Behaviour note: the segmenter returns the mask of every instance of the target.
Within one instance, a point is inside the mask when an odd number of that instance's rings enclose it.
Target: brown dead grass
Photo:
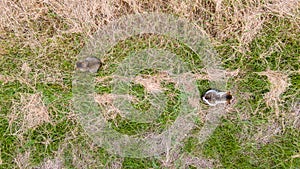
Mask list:
[[[262,24],[270,19],[271,15],[277,15],[281,17],[290,17],[296,24],[299,19],[299,2],[296,0],[268,0],[263,3],[258,1],[252,0],[246,2],[233,0],[225,1],[220,0],[204,1],[197,0],[185,1],[169,0],[165,1],[161,0],[146,0],[142,1],[132,0],[102,0],[100,1],[96,0],[86,1],[85,3],[69,0],[57,1],[59,0],[50,0],[46,1],[34,0],[16,1],[2,0],[0,4],[1,9],[0,30],[12,32],[18,37],[21,37],[28,42],[27,44],[33,47],[37,46],[41,46],[41,42],[50,37],[54,39],[65,33],[82,33],[89,37],[102,26],[118,18],[123,15],[136,13],[151,12],[164,12],[176,14],[189,19],[201,25],[208,33],[213,38],[218,41],[222,41],[228,39],[237,38],[242,46],[247,45],[259,32],[262,28]],[[41,35],[41,31],[36,29],[37,23],[47,32]],[[54,17],[49,17],[51,12]],[[62,25],[67,24],[67,28]]]
[[[272,119],[266,123],[248,126],[244,126],[241,132],[241,133],[238,134],[238,136],[242,142],[241,141],[242,146],[246,146],[249,142],[253,142],[256,143],[257,147],[258,148],[259,148],[271,143],[276,140],[276,136],[277,136],[281,135],[284,131],[284,129],[281,124]],[[244,152],[247,153],[249,152]]]
[[[163,167],[167,168],[174,169],[178,168],[178,164],[185,168],[189,168],[189,166],[193,166],[197,168],[213,168],[217,167],[218,163],[217,160],[208,159],[203,157],[197,157],[187,153],[181,153],[179,148],[177,147],[173,149],[168,153],[165,155],[167,156],[160,159],[162,166]]]
[[[21,98],[20,101],[14,101],[13,104],[12,110],[13,110],[11,114],[9,114],[9,122],[11,126],[13,123],[17,123],[19,127],[19,131],[16,131],[22,133],[28,129],[33,128],[33,129],[44,123],[52,122],[46,106],[44,104],[41,97],[42,97],[40,93],[35,93],[37,94],[21,94]]]
[[[37,55],[33,60],[43,57],[47,60],[48,54],[61,47],[61,42],[58,40],[65,34],[79,33],[84,35],[83,39],[90,37],[102,26],[124,15],[128,14],[148,12],[166,12],[175,14],[186,18],[197,23],[199,27],[203,27],[210,37],[218,44],[229,39],[236,39],[240,42],[238,47],[232,47],[241,52],[245,52],[249,43],[258,35],[259,35],[264,23],[268,22],[273,16],[277,16],[289,19],[299,28],[299,0],[268,0],[263,3],[259,1],[251,0],[247,1],[237,0],[227,0],[229,1],[217,0],[206,1],[198,0],[183,1],[175,0],[145,0],[141,1],[133,0],[93,0],[84,2],[69,0],[48,0],[44,1],[40,0],[28,0],[20,1],[2,0],[0,3],[0,41],[7,41],[12,46],[19,43],[25,47],[29,46]],[[46,122],[52,122],[46,106],[42,103],[41,94],[21,94],[21,101],[14,101],[13,110],[9,117],[9,124],[17,123],[21,133],[30,128],[34,128]],[[0,75],[0,81],[7,83],[17,80],[23,84],[30,86],[32,81],[27,78],[30,73],[35,72],[34,79],[39,75],[43,74],[45,77],[42,82],[46,82],[63,84],[63,73],[56,67],[49,66],[45,63],[41,68],[37,68],[34,61],[33,63],[24,62],[21,68],[20,76],[10,75]],[[280,113],[279,105],[281,101],[280,96],[286,89],[288,85],[288,81],[287,76],[279,72],[267,71],[259,74],[266,75],[272,84],[270,92],[265,95],[265,99],[268,105],[274,108],[277,118]],[[83,168],[96,161],[89,161],[91,156],[79,148],[72,147],[74,156],[73,164],[79,168]],[[111,114],[106,115],[106,118],[115,118],[118,112],[116,108],[111,106],[112,101],[117,97],[113,95],[95,96],[95,99],[100,105],[108,105]],[[156,80],[147,79],[142,79],[143,85],[150,91],[159,91],[161,89]],[[27,166],[30,152],[27,153],[18,155],[15,160],[18,166]],[[61,161],[56,159],[52,160],[46,160],[42,166],[45,168],[62,168]],[[271,127],[271,129],[262,130],[261,137],[263,137],[263,142],[268,142],[264,138],[271,138],[263,134],[264,132],[271,133],[277,131],[277,127]],[[294,125],[300,128],[299,111],[299,105],[296,112]],[[201,163],[201,159],[199,160],[187,157],[186,163]],[[199,79],[210,79],[215,77],[200,74],[195,76]],[[1,42],[0,47],[0,55],[7,54],[6,48]],[[228,76],[236,76],[239,72],[231,72]],[[43,44],[50,41],[46,48]],[[146,86],[150,80],[152,86]],[[162,79],[165,77],[155,77]]]
[[[11,77],[7,75],[1,75],[0,73],[0,81],[4,83],[2,84],[7,84],[9,82],[13,82],[15,80],[14,77]]]
[[[294,154],[296,155],[291,156],[291,158],[300,158],[300,153],[298,154]]]
[[[3,55],[7,54],[7,52],[5,48],[0,48],[0,56]],[[5,34],[4,32],[0,30],[0,35]],[[0,42],[2,42],[1,35],[0,37]]]
[[[28,75],[31,71],[31,68],[29,67],[28,63],[25,62],[23,63],[21,68],[22,72],[24,72],[25,75],[28,79]]]
[[[137,99],[132,96],[128,95],[122,95],[110,94],[106,94],[100,95],[98,94],[94,96],[94,101],[100,105],[105,108],[104,114],[103,115],[106,120],[113,119],[114,119],[118,116],[116,115],[121,115],[123,118],[124,116],[120,110],[116,107],[115,107],[113,103],[115,99],[122,98],[127,99],[133,101],[134,101]]]
[[[118,158],[114,160],[109,164],[110,165],[106,168],[111,169],[122,169],[122,164],[124,160],[123,158]]]
[[[65,139],[60,145],[58,152],[56,153],[57,158],[63,160],[63,159],[68,158],[72,164],[73,167],[77,169],[92,168],[107,168],[101,162],[98,158],[99,158],[98,153],[98,148],[99,148],[95,143],[94,144],[90,138],[85,135],[84,136],[79,136],[78,133],[79,128],[75,128],[74,130],[67,134],[66,138]],[[84,140],[85,143],[78,144],[74,144],[74,142],[78,141],[77,139],[78,135],[80,138],[82,137],[86,140]],[[67,157],[65,155],[66,152],[69,152]],[[61,166],[62,169],[65,166]],[[85,133],[80,133],[83,134]]]
[[[97,160],[90,154],[86,148],[80,147],[82,148],[74,147],[72,150],[72,163],[75,167],[76,168],[80,169],[81,168],[88,168],[92,166],[96,167],[97,163]],[[98,167],[100,167],[99,165]]]
[[[29,168],[30,164],[30,152],[28,151],[24,152],[26,153],[21,153],[17,155],[14,159],[14,161],[16,164],[18,168],[23,169]]]
[[[203,75],[198,73],[193,74],[189,73],[184,73],[179,76],[181,77],[176,77],[172,78],[167,72],[161,72],[154,75],[147,75],[137,76],[134,78],[134,82],[138,84],[140,84],[145,87],[146,91],[152,93],[158,92],[162,92],[164,90],[161,85],[162,82],[173,83],[176,85],[178,85],[179,81],[181,81],[184,79],[195,79],[193,80],[202,79],[207,79],[211,78],[207,75]],[[185,83],[190,83],[188,82],[187,82]]]
[[[214,164],[215,160],[207,159],[203,157],[192,157],[191,155],[187,155],[184,159],[185,166],[187,167],[191,165],[198,168],[204,168],[211,169],[215,168]]]
[[[300,14],[299,8],[300,6],[300,2],[297,0],[268,0],[269,3],[264,6],[266,8],[271,12],[280,16],[281,17],[288,16],[295,19],[299,20]]]
[[[299,130],[300,132],[300,101],[296,101],[292,107],[292,112],[291,116],[293,117],[293,127]]]
[[[223,3],[220,8],[218,13],[216,13],[217,24],[216,25],[216,36],[218,39],[225,40],[231,38],[237,38],[241,46],[240,50],[242,50],[242,47],[246,45],[251,42],[261,29],[264,22],[267,18],[264,18],[263,15],[262,4],[256,1],[248,1],[247,5],[240,1],[231,1],[227,4],[233,4],[231,5],[226,5]]]
[[[34,167],[34,168],[38,169],[36,168],[41,169],[62,169],[64,168],[62,159],[58,158],[53,158],[55,159],[45,159],[43,163],[38,167]]]
[[[281,101],[280,96],[281,94],[285,92],[288,86],[290,85],[288,81],[288,75],[282,73],[277,71],[268,70],[264,72],[260,72],[257,74],[267,76],[271,84],[271,87],[270,92],[266,93],[264,97],[264,98],[266,102],[267,106],[273,107],[275,111],[276,117],[278,118],[280,113],[280,109],[279,106]]]
[[[239,69],[232,71],[218,70],[215,69],[211,70],[203,69],[202,71],[208,74],[192,73],[194,74],[189,73],[185,73],[180,76],[181,77],[173,78],[165,72],[161,72],[154,75],[143,75],[137,76],[132,80],[137,84],[141,84],[145,88],[147,92],[152,93],[159,92],[163,92],[164,88],[161,86],[162,82],[173,83],[177,86],[180,80],[185,86],[185,90],[192,92],[197,91],[194,87],[190,80],[216,80],[220,78],[225,76],[230,77],[236,77],[239,73]],[[129,96],[120,96],[112,94],[105,94],[101,95],[95,95],[95,101],[100,105],[107,107],[107,114],[104,115],[106,119],[115,119],[118,114],[121,115],[121,111],[112,104],[115,99],[119,97],[125,97],[133,101],[136,101],[136,99]],[[107,84],[109,80],[116,78],[120,78],[121,77],[108,76],[103,77],[95,77],[95,83],[103,83]],[[199,100],[189,99],[188,103],[194,107],[197,107],[199,104]],[[199,112],[199,117],[204,120],[206,112]],[[236,101],[234,98],[233,104],[227,107],[226,111],[232,111],[232,106]],[[182,82],[182,79],[187,79],[186,81]],[[216,73],[217,70],[219,73]]]
[[[161,79],[160,77],[150,76],[139,76],[135,77],[135,83],[139,84],[143,86],[144,86],[145,90],[150,93],[162,92],[163,90],[161,86],[161,82],[160,84]]]
[[[282,131],[282,127],[280,127],[280,125],[276,123],[268,123],[259,127],[256,133],[253,137],[253,138],[256,142],[257,143],[262,146],[267,144],[271,142],[273,137],[281,133]]]
[[[162,88],[158,87],[158,83],[164,82],[175,83],[176,83],[176,79],[173,78],[168,75],[169,74],[165,72],[161,72],[154,75],[148,76],[149,75],[137,76],[133,80],[134,82],[139,83],[145,87],[146,89],[147,87],[149,92],[153,91],[151,89],[151,84],[148,88],[147,86],[148,85],[147,82],[150,82],[154,87],[154,91],[159,88],[160,89]],[[196,80],[210,80],[214,79],[210,76],[205,74],[196,73],[190,74],[192,73],[185,73],[187,74],[182,74],[183,77],[188,76],[190,77],[188,78],[192,78]],[[107,76],[103,77],[95,77],[95,83],[103,83],[115,78],[119,78],[121,77],[110,76]],[[233,72],[228,72],[228,76],[234,76],[237,72],[235,71],[231,71]],[[207,72],[206,68],[204,71]],[[200,71],[202,71],[201,69]]]

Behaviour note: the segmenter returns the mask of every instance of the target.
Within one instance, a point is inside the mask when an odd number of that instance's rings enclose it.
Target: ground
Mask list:
[[[0,168],[171,168],[182,166],[189,168],[299,168],[300,164],[300,7],[298,0],[267,0],[263,1],[221,0],[191,1],[168,0],[121,0],[101,1],[93,0],[85,2],[66,0],[61,1],[51,0],[44,1],[36,0],[15,1],[11,0],[2,0],[0,4],[0,127]],[[77,56],[88,40],[102,27],[125,15],[143,13],[147,12],[162,12],[185,18],[204,31],[213,47],[217,52],[228,79],[224,90],[231,91],[235,99],[221,118],[221,122],[206,141],[201,143],[195,138],[205,121],[205,111],[199,113],[199,122],[184,141],[167,155],[160,157],[138,158],[122,157],[110,154],[103,148],[94,143],[78,121],[78,115],[74,111],[72,103],[72,79],[74,75]],[[201,64],[201,58],[197,58],[189,49],[174,39],[153,35],[142,35],[127,39],[119,43],[101,59],[105,63],[96,76],[95,101],[100,105],[106,105],[109,110],[105,116],[115,130],[123,134],[144,136],[155,131],[160,132],[173,123],[177,116],[178,109],[178,91],[174,82],[162,74],[156,73],[150,70],[135,78],[136,83],[130,90],[132,104],[139,110],[149,109],[149,101],[144,93],[163,92],[168,96],[167,109],[159,119],[153,124],[130,122],[110,103],[118,97],[113,93],[110,81],[114,78],[111,74],[115,71],[115,65],[134,50],[155,47],[171,51],[186,61],[193,71],[193,76],[197,81],[197,88],[201,94],[209,87],[211,77],[207,76]],[[209,106],[200,103],[205,109]]]

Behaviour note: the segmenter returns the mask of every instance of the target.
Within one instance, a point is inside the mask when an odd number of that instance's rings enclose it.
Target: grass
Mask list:
[[[42,3],[34,2],[4,1],[0,3],[1,10],[0,29],[0,168],[56,168],[128,168],[177,168],[181,165],[191,168],[203,167],[220,168],[296,168],[300,166],[300,126],[296,123],[299,119],[300,77],[299,68],[300,54],[299,3],[293,0],[283,4],[281,0],[263,1],[214,1],[192,2],[168,0],[168,2],[151,0],[135,1],[114,0],[105,4],[92,1],[85,5],[72,3],[65,5],[64,3],[51,1]],[[151,11],[165,12],[186,18],[205,30],[220,58],[227,73],[239,72],[230,76],[224,89],[231,91],[236,100],[223,116],[220,124],[206,142],[200,143],[196,138],[204,124],[205,113],[208,107],[201,102],[200,106],[205,107],[196,120],[196,126],[186,137],[174,154],[163,154],[159,157],[139,158],[122,157],[108,152],[96,144],[79,123],[72,107],[72,79],[74,75],[74,66],[78,55],[88,39],[101,27],[123,15]],[[103,56],[99,56],[105,64],[95,76],[100,81],[96,83],[95,92],[99,95],[111,94],[115,90],[111,80],[120,63],[128,56],[144,49],[153,48],[167,50],[179,57],[198,78],[195,82],[200,95],[211,86],[210,78],[200,78],[206,73],[201,58],[181,42],[162,35],[144,34],[120,41]],[[139,72],[143,76],[156,77],[160,86],[164,87],[163,93],[167,96],[164,111],[151,123],[143,123],[132,121],[117,113],[107,122],[118,132],[136,137],[143,137],[153,133],[161,133],[175,122],[181,109],[180,91],[174,82],[163,79],[155,69],[146,69]],[[147,85],[134,84],[126,92],[138,99],[131,102],[133,107],[141,111],[149,110],[151,106]],[[281,76],[287,86],[279,86],[282,83],[271,81],[272,73]],[[190,159],[197,157],[196,163],[192,163]],[[275,96],[270,98],[265,96]]]

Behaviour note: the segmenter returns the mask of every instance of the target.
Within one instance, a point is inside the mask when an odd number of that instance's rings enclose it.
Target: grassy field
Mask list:
[[[260,1],[224,0],[189,1],[171,0],[122,0],[78,2],[67,0],[60,1],[52,0],[45,1],[33,0],[18,1],[14,0],[1,0],[0,5],[0,145],[0,168],[109,168],[113,169],[124,168],[275,168],[300,168],[300,3],[296,0],[264,0]],[[221,123],[205,143],[200,143],[195,137],[205,122],[202,117],[180,146],[174,149],[171,154],[146,158],[131,158],[112,155],[103,148],[97,146],[85,131],[78,121],[78,115],[74,112],[72,102],[72,81],[78,54],[98,29],[125,15],[147,12],[162,12],[185,18],[204,30],[218,54],[229,78],[225,88],[232,93],[235,99],[221,119]],[[104,56],[100,56],[104,64],[97,75],[98,81],[95,88],[99,104],[110,102],[112,95],[111,75],[122,60],[133,52],[142,49],[153,48],[166,49],[183,59],[197,76],[197,88],[201,94],[210,87],[210,81],[199,73],[204,72],[201,58],[195,56],[190,49],[179,42],[162,36],[150,35],[142,35],[119,42]],[[153,123],[138,123],[127,120],[117,113],[106,115],[107,120],[115,130],[123,134],[144,136],[153,132],[161,132],[173,123],[178,115],[179,92],[173,83],[165,82],[162,86],[166,89],[165,93],[168,97],[167,106],[162,115]],[[139,99],[132,105],[141,111],[149,109],[149,102],[144,95],[149,88],[136,83],[130,90],[130,94]],[[161,78],[154,72],[150,70],[141,73],[157,78]],[[206,105],[199,103],[206,109]]]

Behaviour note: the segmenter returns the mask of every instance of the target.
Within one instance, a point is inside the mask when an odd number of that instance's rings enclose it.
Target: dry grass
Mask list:
[[[179,163],[182,167],[188,168],[189,166],[193,166],[197,168],[209,168],[209,169],[217,167],[217,165],[215,164],[219,163],[215,160],[209,159],[202,157],[196,157],[190,154],[186,153],[180,153],[180,150],[177,148],[175,148],[171,150],[169,154],[166,155],[166,157],[160,159],[161,163],[162,163],[162,167],[164,167],[172,169],[178,168]]]
[[[196,167],[199,168],[206,168],[210,169],[215,168],[214,163],[215,160],[212,160],[201,157],[195,157],[188,155],[184,158],[185,164],[186,168],[187,167],[191,165]]]
[[[275,123],[268,123],[259,127],[257,132],[253,137],[253,138],[256,142],[257,143],[261,146],[265,145],[271,142],[273,137],[280,134],[282,131],[282,129],[279,124]]]
[[[63,169],[64,167],[63,162],[62,160],[58,158],[53,158],[55,159],[45,159],[45,160],[40,166],[36,167],[33,168],[40,169]]]
[[[111,162],[111,163],[108,167],[108,169],[122,169],[122,164],[124,159],[123,158],[119,158],[115,160]]]
[[[173,0],[93,0],[84,2],[69,0],[25,0],[21,1],[3,0],[0,3],[0,59],[8,54],[10,50],[18,46],[17,56],[28,49],[31,53],[29,59],[22,60],[21,65],[15,69],[17,73],[7,74],[11,71],[0,73],[0,81],[4,85],[16,81],[35,90],[36,83],[58,84],[64,86],[65,73],[60,68],[61,60],[55,60],[58,53],[71,64],[76,58],[76,52],[69,54],[70,50],[79,49],[84,45],[84,41],[89,38],[104,25],[124,15],[148,12],[165,12],[175,14],[197,23],[199,27],[203,27],[208,35],[217,46],[229,40],[237,40],[236,46],[230,46],[236,51],[243,53],[250,51],[249,44],[261,34],[264,24],[270,22],[274,16],[288,20],[294,25],[295,29],[300,29],[299,0],[273,0],[261,1],[251,0],[247,1],[237,0],[191,0],[187,1]],[[19,138],[29,129],[34,129],[43,124],[52,122],[49,110],[43,102],[41,93],[27,94],[22,92],[20,100],[14,100],[11,113],[7,115],[11,130],[13,125],[17,125],[17,131],[11,131],[11,134],[17,134]],[[271,84],[270,92],[263,97],[267,104],[274,109],[276,118],[284,114],[280,107],[282,102],[281,97],[289,85],[289,80],[287,75],[279,70],[275,71],[268,70],[257,74],[267,76]],[[72,165],[78,168],[84,168],[101,165],[93,155],[88,152],[89,148],[96,149],[90,142],[91,147],[72,147]],[[281,132],[281,127],[273,122],[273,115],[270,124],[258,126],[254,139],[261,144],[267,144],[273,137]],[[175,82],[163,74],[149,77],[136,77],[135,82],[140,83],[149,92],[160,92],[164,90],[160,85],[161,81]],[[111,94],[95,95],[95,100],[99,105],[107,107],[106,119],[115,119],[120,112],[112,103],[118,96]],[[211,72],[216,75],[215,70],[203,70],[207,75],[193,73],[192,78],[204,80],[214,80],[225,74],[230,77],[239,78],[239,69],[230,72],[222,71],[217,74],[221,76],[211,76]],[[213,168],[212,160],[193,157],[186,155],[181,157],[184,163],[200,167]],[[28,168],[30,164],[30,151],[24,153],[20,153],[13,159],[18,168]],[[39,168],[63,168],[64,164],[60,158],[51,159],[45,159]],[[294,118],[293,126],[300,130],[300,121],[299,102],[296,102],[292,112]],[[267,52],[260,55],[263,60],[276,51],[281,50],[278,44],[274,44]],[[175,153],[171,158],[160,162],[167,167],[176,167],[171,163],[178,159],[180,155]],[[83,36],[75,46],[65,36],[79,34]],[[121,168],[123,159],[120,158],[108,165],[101,167]],[[96,78],[97,84],[106,80],[102,78]],[[199,103],[194,100],[188,100],[193,106]],[[201,119],[204,121],[206,113],[200,112]],[[128,98],[135,102],[135,98],[128,96],[120,96]],[[246,117],[242,117],[243,120],[250,120],[248,113]],[[292,158],[299,158],[299,154],[295,154]],[[0,166],[2,161],[0,148]],[[66,43],[61,41],[67,39]]]
[[[132,96],[128,95],[124,95],[108,94],[98,95],[97,93],[94,98],[95,102],[104,107],[106,111],[104,111],[105,113],[103,114],[105,119],[107,120],[111,119],[115,119],[117,116],[118,115],[122,115],[120,116],[125,117],[122,113],[118,108],[114,106],[113,101],[114,103],[114,100],[122,98],[127,99],[134,102],[137,99]]]
[[[74,147],[72,150],[72,164],[77,168],[89,168],[91,166],[95,166],[97,163],[96,159],[93,158],[92,155],[87,152],[88,150],[82,147],[80,148]]]
[[[52,36],[48,38],[54,39],[65,33],[83,33],[90,36],[102,26],[123,15],[127,14],[158,11],[159,12],[171,12],[196,22],[201,23],[209,34],[218,41],[220,41],[231,38],[238,38],[242,46],[249,43],[258,33],[262,27],[262,24],[270,18],[269,14],[284,17],[288,16],[296,22],[299,21],[299,2],[296,0],[270,0],[263,3],[257,1],[251,0],[244,3],[241,1],[224,1],[220,0],[210,1],[202,1],[198,0],[184,1],[170,0],[166,1],[158,0],[146,0],[142,1],[130,0],[113,0],[109,1],[103,0],[100,1],[94,0],[83,3],[75,1],[67,0],[60,1],[54,0],[43,1],[37,0],[13,1],[5,0],[0,2],[1,11],[2,16],[0,22],[0,30],[4,31],[13,32],[19,37],[28,41],[27,45],[34,47],[41,46],[41,42],[45,40],[49,34],[45,33],[41,34],[39,30],[36,30],[36,24],[44,24],[46,31],[53,31]],[[58,18],[64,18],[59,22],[51,22],[47,16],[49,12]],[[68,25],[68,28],[61,26],[61,22]]]
[[[28,76],[32,69],[29,67],[28,63],[25,62],[23,63],[21,68],[22,72],[24,72],[26,79],[28,79]]]
[[[19,101],[15,101],[12,108],[12,112],[9,116],[10,126],[11,124],[15,123],[19,126],[18,129],[17,133],[21,134],[27,130],[28,129],[33,129],[39,126],[44,123],[48,123],[51,122],[51,118],[48,112],[47,108],[44,104],[41,98],[41,94],[39,93],[35,93],[37,94],[21,94],[21,99],[19,103]]]
[[[288,75],[286,75],[282,73],[281,72],[268,70],[268,71],[258,73],[259,75],[263,75],[267,76],[271,84],[271,87],[270,92],[266,93],[264,97],[264,98],[266,102],[267,106],[273,107],[275,111],[276,117],[278,118],[280,114],[280,110],[279,106],[281,101],[280,96],[281,94],[285,92],[288,86],[290,85],[288,81]]]
[[[135,79],[135,83],[137,83],[145,87],[145,90],[150,93],[162,92],[163,90],[161,86],[161,83],[160,82],[162,78],[157,77],[153,76],[137,76]]]
[[[86,139],[87,137],[86,135],[82,136],[83,135],[76,135],[77,133],[75,129],[74,131],[70,132],[65,139],[60,145],[60,147],[56,154],[56,158],[53,160],[57,161],[63,161],[64,159],[68,159],[67,161],[72,164],[73,167],[78,169],[85,168],[106,168],[100,161],[97,157],[97,152],[93,151],[98,149],[96,148],[99,148],[90,140]],[[75,144],[79,137],[84,137],[84,143],[80,144]],[[67,166],[62,164],[64,163],[62,162],[60,163],[61,168],[66,168]],[[64,153],[68,152],[68,155],[64,154]]]
[[[21,154],[16,155],[18,156],[14,159],[15,164],[16,162],[17,167],[21,169],[25,169],[30,167],[30,160],[29,162],[30,158],[29,160],[30,156],[30,152],[26,152]]]
[[[291,114],[293,118],[294,118],[293,123],[294,128],[298,129],[300,132],[300,101],[297,101],[292,107],[292,114]]]
[[[2,84],[7,84],[9,82],[13,82],[14,81],[14,77],[12,77],[5,75],[0,75],[0,81],[4,83]]]
[[[137,76],[131,79],[135,84],[139,84],[143,86],[148,93],[157,93],[164,92],[166,89],[161,86],[163,82],[175,84],[176,87],[179,87],[179,84],[182,83],[185,85],[185,89],[193,92],[197,90],[191,85],[192,83],[188,79],[192,80],[196,81],[197,80],[214,80],[218,77],[213,77],[211,72],[209,75],[195,73],[193,74],[189,73],[185,73],[176,78],[172,78],[167,72],[161,72],[154,75],[147,75]],[[100,105],[107,108],[104,115],[106,119],[112,119],[116,118],[118,114],[124,117],[119,109],[113,105],[113,101],[118,98],[126,98],[136,103],[137,99],[129,95],[101,94],[103,95],[96,95],[94,98],[96,102]],[[121,77],[109,76],[103,77],[96,77],[95,82],[99,84],[105,84],[108,79],[120,78]],[[200,104],[198,99],[190,99],[189,97],[188,103],[194,107],[196,107]],[[205,112],[199,112],[200,119],[205,119]],[[227,72],[229,76],[235,76],[236,72]],[[183,82],[182,79],[187,79],[187,80]],[[206,69],[202,71],[207,71]]]
[[[272,0],[274,1],[269,0],[267,5],[265,5],[265,9],[266,7],[272,14],[276,14],[280,16],[281,17],[287,16],[292,18],[298,20],[300,19],[299,16],[300,12],[299,11],[299,6],[300,4],[298,0]],[[298,25],[299,27],[299,22]]]

